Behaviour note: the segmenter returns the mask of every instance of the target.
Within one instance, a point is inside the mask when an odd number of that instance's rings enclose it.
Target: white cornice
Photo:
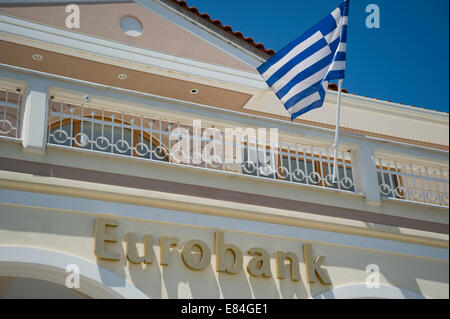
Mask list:
[[[53,51],[115,65],[121,61],[126,62],[128,67],[132,66],[142,71],[155,73],[162,72],[167,76],[178,77],[178,75],[189,76],[191,81],[197,78],[209,79],[213,81],[229,83],[246,88],[264,90],[268,86],[259,74],[244,71],[167,54],[95,37],[37,23],[0,14],[0,39],[12,42],[33,46]],[[170,72],[175,74],[166,75]]]
[[[342,105],[347,108],[355,108],[359,110],[363,109],[369,111],[411,119],[424,120],[446,125],[449,125],[449,114],[442,112],[419,108],[400,104],[356,95],[343,93],[342,96]],[[335,103],[337,96],[337,91],[328,90],[327,93],[329,103]]]

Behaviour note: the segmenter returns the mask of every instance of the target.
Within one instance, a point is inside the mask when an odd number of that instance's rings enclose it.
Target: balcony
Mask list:
[[[432,204],[444,206],[449,206],[448,184],[449,180],[449,174],[448,169],[441,167],[420,165],[411,162],[386,159],[380,158],[376,158],[379,188],[382,197],[387,198]]]
[[[224,135],[218,128],[205,127],[196,127],[192,124],[147,117],[137,114],[126,113],[85,104],[77,105],[51,98],[49,108],[48,143],[71,149],[82,149],[98,152],[104,152],[120,156],[139,158],[151,161],[161,161],[198,167],[206,169],[272,179],[292,183],[299,183],[312,186],[355,192],[351,152],[338,152],[338,161],[337,182],[332,182],[333,166],[332,149],[303,144],[294,144],[281,141],[261,151],[259,135],[255,134],[254,142],[248,134],[233,136],[231,148],[234,154],[231,162],[225,160],[226,146]],[[188,147],[190,151],[186,161],[176,160],[181,137],[188,139]],[[208,144],[212,146],[209,152],[204,154]],[[193,163],[193,158],[198,158],[197,163]],[[195,152],[196,144],[199,151]]]
[[[164,165],[182,167],[192,167],[213,173],[232,176],[289,184],[293,186],[327,190],[344,194],[358,194],[365,197],[368,203],[377,204],[384,200],[443,207],[449,207],[449,194],[448,152],[345,133],[343,134],[337,160],[337,180],[333,182],[334,158],[331,144],[334,132],[330,130],[261,117],[250,116],[236,112],[157,97],[147,94],[109,87],[18,68],[2,66],[5,76],[0,79],[0,138],[21,141],[24,149],[43,152],[50,147],[73,152],[102,154],[111,158],[125,158]],[[238,127],[250,128],[257,132],[257,127],[276,128],[280,135],[264,137],[265,147],[261,148],[261,136],[256,134],[254,140],[245,135],[233,138],[231,144],[226,139],[225,129],[230,127],[234,129]],[[229,145],[236,152],[232,152],[232,162],[225,159]],[[182,139],[188,147],[188,153],[179,152]],[[94,97],[91,102],[83,100],[85,92]],[[201,128],[196,127],[194,121],[199,119],[203,121]],[[188,157],[181,160],[177,153]]]

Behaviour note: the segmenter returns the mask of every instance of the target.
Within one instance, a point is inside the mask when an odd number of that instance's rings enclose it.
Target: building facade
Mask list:
[[[291,123],[285,109],[255,69],[274,53],[180,0],[141,0],[133,1],[0,1],[0,298],[448,298],[448,217],[449,193],[448,180],[449,114],[346,93],[342,95],[341,134],[337,162],[337,182],[333,180],[333,146],[337,93],[330,85],[324,107],[310,112]]]

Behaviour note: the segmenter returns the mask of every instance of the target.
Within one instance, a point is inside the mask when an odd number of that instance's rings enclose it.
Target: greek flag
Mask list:
[[[347,0],[320,22],[281,50],[257,69],[282,102],[289,113],[292,121],[297,117],[311,110],[322,106],[329,81],[343,79],[345,74],[346,47],[349,1]]]

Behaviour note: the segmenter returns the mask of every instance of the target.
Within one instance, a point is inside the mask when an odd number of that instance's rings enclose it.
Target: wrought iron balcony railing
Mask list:
[[[20,108],[22,101],[22,95],[20,92],[8,90],[9,89],[0,88],[0,136],[16,138],[20,138],[20,114],[21,110]]]
[[[226,141],[221,133],[205,137],[205,131],[218,129],[202,128],[199,135],[193,134],[196,128],[191,124],[184,124],[101,108],[82,103],[76,105],[52,98],[49,107],[48,143],[71,148],[78,148],[155,161],[164,161],[170,163],[180,163],[176,157],[181,136],[174,140],[170,138],[174,132],[183,130],[183,136],[189,139],[189,158],[198,160],[185,161],[181,163],[187,165],[277,180],[345,191],[355,192],[352,158],[352,152],[338,152],[338,161],[337,182],[332,182],[333,166],[332,150],[328,148],[282,142],[266,147],[262,152],[258,145],[258,134],[253,141],[247,136],[240,140],[236,138],[232,139],[233,162],[225,161]],[[195,144],[199,145],[198,149],[204,150],[208,143],[213,146],[208,154],[212,160],[205,156],[205,151],[201,154],[196,153]],[[237,153],[241,151],[240,162]]]
[[[380,187],[380,192],[383,197],[399,199],[445,206],[449,206],[449,174],[448,167],[433,167],[411,163],[406,161],[399,161],[382,158],[376,158],[377,171],[378,175],[378,180]]]
[[[332,180],[333,168],[333,152],[331,147],[281,141],[272,142],[272,136],[268,137],[269,145],[261,149],[258,133],[253,141],[246,135],[231,140],[232,162],[226,160],[227,148],[231,145],[219,129],[211,127],[201,128],[199,134],[195,134],[196,126],[192,123],[182,123],[140,114],[120,111],[121,105],[109,108],[101,107],[87,103],[74,103],[59,99],[49,99],[48,110],[47,144],[70,149],[80,149],[151,161],[164,162],[168,165],[181,164],[193,167],[278,181],[352,193],[361,193],[365,188],[368,178],[362,180],[360,175],[362,167],[372,167],[359,163],[365,160],[352,151],[338,151],[337,183]],[[373,168],[377,172],[379,193],[384,198],[443,206],[449,206],[449,169],[440,159],[439,163],[410,160],[404,160],[385,155],[376,156]],[[21,127],[27,125],[22,118],[23,96],[21,91],[0,88],[0,137],[19,139]],[[180,151],[179,146],[185,137],[188,141],[188,161],[180,160],[176,156]],[[377,194],[376,186],[372,184],[370,195]],[[204,134],[209,130],[219,130],[219,134]],[[171,138],[175,130],[179,132],[175,139]]]

